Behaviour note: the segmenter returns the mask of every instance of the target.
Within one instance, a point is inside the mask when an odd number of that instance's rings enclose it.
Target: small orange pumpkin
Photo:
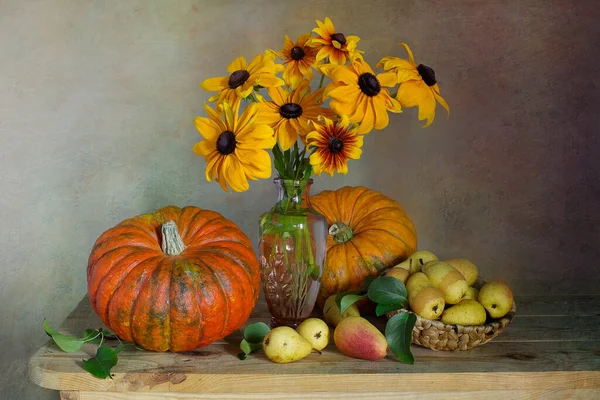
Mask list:
[[[363,187],[344,187],[335,191],[327,190],[312,197],[311,202],[313,207],[326,218],[329,231],[325,264],[318,301],[321,306],[328,296],[344,291],[358,289],[366,276],[375,276],[385,269],[394,266],[409,257],[417,248],[417,237],[414,225],[400,204],[382,193]]]
[[[251,243],[236,225],[218,213],[193,207],[180,208],[169,206],[150,214],[144,214],[124,221],[103,233],[96,242],[89,258],[87,273],[89,298],[92,306],[104,324],[124,340],[153,351],[185,351],[204,346],[224,337],[238,329],[245,323],[257,301],[260,288],[259,266]]]

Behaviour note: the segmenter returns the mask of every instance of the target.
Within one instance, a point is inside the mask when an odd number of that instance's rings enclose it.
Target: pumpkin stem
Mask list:
[[[162,230],[162,241],[161,248],[164,253],[170,256],[176,256],[181,254],[185,250],[185,246],[179,234],[177,226],[174,221],[171,220],[163,224],[161,228]]]
[[[335,241],[339,243],[344,243],[350,240],[353,236],[353,232],[351,228],[346,224],[342,222],[336,222],[329,228],[328,233],[333,236]]]

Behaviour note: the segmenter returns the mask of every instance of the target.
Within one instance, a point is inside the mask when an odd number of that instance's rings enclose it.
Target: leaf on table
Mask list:
[[[43,326],[46,333],[51,336],[53,340],[59,348],[65,352],[69,353],[74,352],[80,350],[84,343],[83,339],[70,336],[59,333],[50,326],[46,319],[44,319]]]
[[[263,339],[271,330],[267,324],[263,322],[258,322],[247,325],[244,331],[244,337],[247,342],[252,343],[262,343]]]
[[[117,364],[118,359],[116,351],[111,348],[103,346],[101,346],[97,349],[96,356],[87,360],[82,360],[84,369],[94,376],[101,379],[105,379],[108,377],[112,378],[110,373],[112,368]]]
[[[403,283],[396,278],[385,276],[381,276],[374,280],[370,285],[368,291],[368,298],[379,304],[398,305],[400,309],[406,302],[406,295],[407,297],[406,289]]]
[[[401,312],[388,320],[385,330],[386,339],[390,348],[396,359],[402,362],[410,364],[414,364],[414,357],[411,352],[411,347],[412,333],[416,320],[415,314],[406,312]]]

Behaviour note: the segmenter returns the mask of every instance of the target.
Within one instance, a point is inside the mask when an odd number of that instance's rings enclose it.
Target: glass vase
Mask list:
[[[277,190],[277,201],[272,209],[260,216],[259,237],[259,257],[263,292],[271,315],[271,326],[286,326],[295,327],[310,316],[318,295],[326,250],[327,231],[325,218],[311,207],[309,191],[313,179],[299,181],[279,179],[274,180]]]

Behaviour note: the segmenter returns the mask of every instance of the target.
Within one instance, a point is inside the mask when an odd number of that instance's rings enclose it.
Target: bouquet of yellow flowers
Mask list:
[[[205,80],[201,85],[204,90],[217,93],[208,99],[216,104],[215,109],[205,103],[206,117],[196,117],[195,124],[204,140],[194,145],[194,152],[204,157],[206,162],[206,180],[217,180],[225,192],[230,188],[237,192],[249,190],[249,180],[271,177],[272,171],[272,160],[267,150],[272,149],[274,165],[279,177],[286,180],[308,180],[312,174],[348,173],[348,160],[360,158],[364,135],[372,131],[384,129],[389,123],[388,112],[400,113],[403,107],[418,107],[418,119],[426,121],[425,127],[433,122],[438,101],[449,113],[449,106],[441,96],[434,70],[426,65],[416,63],[408,44],[400,44],[407,51],[408,59],[385,57],[376,65],[384,71],[376,74],[363,57],[364,52],[358,49],[359,37],[337,32],[331,20],[326,17],[324,22],[318,21],[311,34],[302,34],[294,43],[286,34],[282,51],[267,50],[247,63],[245,57],[237,57],[227,68],[228,75]],[[312,88],[313,78],[320,75],[318,87]],[[389,91],[398,85],[395,95]]]

